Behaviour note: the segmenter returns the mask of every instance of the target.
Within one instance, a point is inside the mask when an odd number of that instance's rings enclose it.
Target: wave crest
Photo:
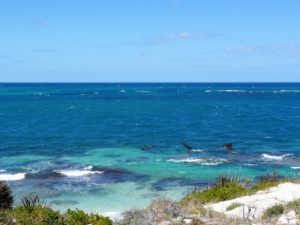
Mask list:
[[[87,166],[89,167],[86,167],[82,169],[68,169],[55,171],[65,176],[70,177],[78,177],[97,174],[101,174],[104,172],[102,171],[95,171],[91,170],[94,168],[91,166]]]
[[[178,159],[170,159],[166,161],[176,163],[182,163],[197,164],[209,166],[217,165],[228,162],[228,160],[220,158],[210,159],[197,158],[189,157],[190,158]]]
[[[0,181],[13,181],[26,179],[25,178],[26,173],[22,173],[10,174],[6,173],[8,174],[0,174]]]
[[[288,157],[292,155],[292,154],[275,155],[272,155],[264,153],[264,154],[261,155],[261,159],[267,161],[281,161]]]

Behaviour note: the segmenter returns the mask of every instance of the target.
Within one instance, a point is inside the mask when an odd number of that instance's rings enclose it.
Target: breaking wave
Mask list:
[[[0,182],[1,180],[4,181],[13,181],[26,179],[25,178],[26,173],[21,173],[11,174],[5,173],[7,174],[0,174]]]
[[[292,155],[292,154],[275,155],[272,155],[264,153],[264,154],[261,155],[261,159],[267,161],[281,161],[288,157]]]
[[[198,158],[188,157],[190,158],[178,159],[170,159],[166,161],[176,163],[182,163],[197,164],[209,166],[217,165],[228,162],[228,160],[220,158],[208,159]]]
[[[71,169],[59,170],[55,171],[65,176],[70,177],[78,177],[97,174],[101,174],[104,172],[102,171],[95,171],[91,170],[94,168],[91,166],[87,166],[89,167],[86,167],[82,169]]]

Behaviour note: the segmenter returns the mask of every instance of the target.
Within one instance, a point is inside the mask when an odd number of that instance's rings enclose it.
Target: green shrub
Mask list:
[[[16,223],[14,224],[19,225],[61,225],[59,212],[53,210],[53,209],[39,205],[35,206],[33,206],[29,208],[26,208],[22,206],[18,207],[12,211],[11,216],[11,217],[15,219]]]
[[[300,210],[300,199],[293,201],[288,203],[288,207],[297,208],[299,208]]]
[[[226,211],[229,211],[241,206],[242,206],[242,204],[237,202],[233,202],[233,203],[229,205],[226,209]]]
[[[262,217],[264,219],[270,218],[276,216],[278,216],[284,213],[284,208],[282,204],[277,204],[279,205],[275,205],[267,209],[264,213]]]
[[[250,189],[251,193],[256,193],[258,191],[264,190],[269,188],[277,186],[282,183],[289,182],[291,182],[291,180],[286,178],[284,179],[278,180],[272,179],[274,180],[270,179],[261,179],[261,181],[260,182],[256,184]]]
[[[85,211],[79,210],[71,210],[69,208],[64,216],[64,222],[69,225],[80,225],[87,224],[89,223],[88,218],[84,212]]]
[[[182,199],[183,203],[195,199],[202,203],[217,202],[228,200],[244,195],[248,194],[248,190],[237,183],[227,183],[227,184],[215,186],[215,187],[210,189],[198,192],[193,192],[189,194],[185,197]]]
[[[286,179],[278,180],[277,172],[276,171],[272,174],[268,174],[262,177],[259,183],[255,184],[253,187],[249,187],[250,180],[241,181],[240,177],[236,175],[220,175],[216,180],[216,185],[210,189],[191,192],[182,199],[180,203],[184,205],[188,203],[193,200],[198,202],[202,204],[213,202],[218,202],[232,199],[250,194],[254,194],[258,191],[267,189],[278,185],[285,182],[291,182],[291,179]]]
[[[66,213],[63,215],[63,219],[64,225],[85,225],[89,224],[96,225],[112,225],[112,221],[107,217],[102,216],[97,214],[86,214],[84,211],[80,210],[72,210],[68,209]]]
[[[300,215],[300,199],[296,200],[288,203],[287,207],[288,205],[288,209],[289,208],[295,211],[296,213],[296,214]]]
[[[13,204],[13,199],[12,192],[10,188],[4,181],[0,181],[0,210],[7,209],[11,209]]]

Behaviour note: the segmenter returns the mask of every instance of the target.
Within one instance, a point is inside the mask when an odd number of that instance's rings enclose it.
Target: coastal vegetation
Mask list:
[[[0,183],[0,225],[85,225],[89,224],[96,225],[112,225],[112,220],[107,217],[102,216],[96,213],[91,213],[89,214],[81,210],[72,210],[68,209],[65,213],[61,213],[55,210],[50,207],[45,203],[41,201],[37,195],[30,195],[22,197],[22,205],[15,208],[13,208],[13,198],[11,190],[7,184],[2,181]]]
[[[251,186],[249,180],[243,180],[237,175],[231,175],[225,174],[218,177],[214,186],[205,190],[194,191],[186,195],[181,201],[182,205],[192,200],[196,200],[203,204],[207,203],[224,201],[247,195],[253,194],[261,190],[264,190],[271,187],[276,186],[281,183],[289,181],[289,179],[283,179],[279,180],[276,171],[272,174],[267,174],[261,177],[259,182]]]
[[[62,213],[53,209],[48,205],[40,200],[38,196],[34,195],[30,195],[22,197],[22,205],[13,208],[13,197],[10,187],[5,183],[0,181],[0,225],[85,225],[89,224],[94,225],[142,225],[169,224],[178,225],[182,224],[201,225],[209,224],[213,225],[232,224],[248,224],[247,219],[235,218],[227,218],[225,214],[216,212],[205,206],[205,205],[232,199],[242,196],[255,194],[256,192],[273,187],[285,182],[296,182],[287,179],[279,180],[275,172],[262,177],[258,183],[251,185],[250,181],[241,179],[240,176],[222,175],[217,178],[215,184],[205,190],[196,190],[186,195],[182,200],[178,202],[166,199],[158,199],[154,201],[147,207],[143,209],[133,209],[126,211],[122,214],[122,219],[114,222],[109,218],[96,213],[87,213],[79,209],[73,210],[68,209],[66,212]],[[261,221],[275,221],[283,214],[289,212],[294,212],[296,216],[300,215],[300,200],[295,200],[285,205],[281,204],[274,205],[266,210],[259,219]],[[234,202],[226,207],[226,211],[231,211],[244,205],[240,202]]]
[[[242,206],[242,204],[237,202],[235,202],[231,204],[227,207],[226,206],[226,211],[229,211],[241,206]]]
[[[13,204],[13,199],[12,192],[10,188],[4,181],[0,181],[0,210],[7,209],[11,209]]]
[[[284,206],[282,204],[278,204],[276,205],[275,205],[267,209],[264,213],[262,217],[262,218],[266,219],[281,215],[284,213]]]

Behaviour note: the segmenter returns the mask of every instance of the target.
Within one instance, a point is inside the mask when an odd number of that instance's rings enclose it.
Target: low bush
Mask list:
[[[7,209],[11,209],[13,205],[13,199],[12,192],[10,188],[4,181],[0,181],[0,210]]]
[[[80,210],[72,210],[68,209],[66,213],[62,216],[62,221],[63,219],[62,225],[85,225],[89,224],[96,225],[111,225],[112,223],[112,221],[107,217],[102,216],[97,214],[86,214],[84,211]]]
[[[273,217],[278,216],[284,213],[284,208],[282,204],[278,204],[278,205],[273,206],[267,209],[264,213],[262,217],[264,219],[272,218]]]
[[[276,186],[282,183],[290,181],[289,179],[278,180],[278,177],[276,171],[272,174],[268,174],[261,178],[260,182],[249,188],[249,181],[241,181],[240,176],[223,175],[219,176],[216,180],[215,186],[211,188],[206,190],[194,191],[185,196],[181,201],[181,204],[185,204],[192,200],[196,200],[203,204],[213,202],[218,202],[232,199],[250,194],[254,194],[259,191]]]
[[[11,218],[14,218],[15,223],[13,224],[20,225],[60,225],[61,223],[61,218],[59,212],[53,210],[53,209],[39,205],[34,206],[29,208],[26,208],[22,206],[18,207],[11,212]]]
[[[228,200],[244,195],[248,194],[248,189],[247,189],[243,187],[238,183],[233,183],[227,183],[223,185],[218,185],[210,189],[198,192],[193,192],[189,194],[185,197],[183,198],[182,203],[188,202],[189,201],[193,199],[196,199],[202,203],[217,202]]]
[[[23,206],[18,207],[11,211],[6,211],[0,218],[0,224],[21,225],[85,225],[89,224],[96,225],[112,225],[112,221],[107,217],[102,216],[97,214],[87,214],[81,210],[71,210],[69,209],[66,213],[62,214],[46,206],[40,205],[36,205],[27,209]]]
[[[288,203],[287,207],[289,208],[287,209],[293,210],[297,213],[296,214],[300,215],[300,199],[293,201],[289,203]]]

